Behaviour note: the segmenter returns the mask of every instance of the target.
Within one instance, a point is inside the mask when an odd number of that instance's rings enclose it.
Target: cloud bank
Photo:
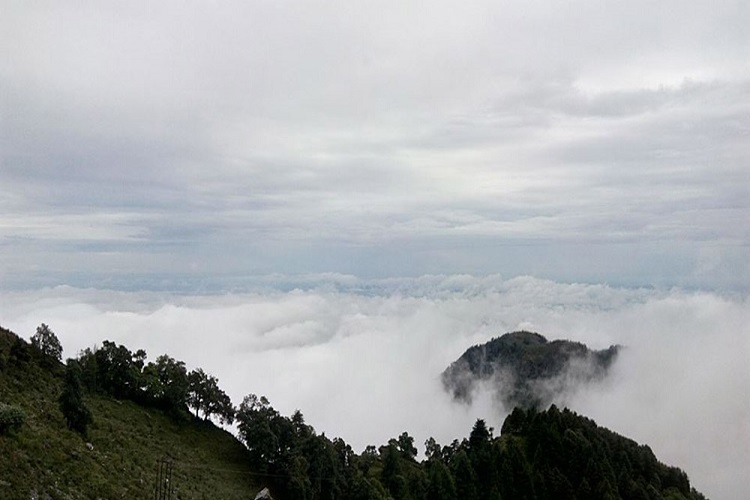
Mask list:
[[[598,423],[651,446],[661,460],[684,468],[697,488],[716,499],[740,498],[745,490],[745,476],[750,464],[750,374],[746,366],[750,348],[750,303],[747,297],[677,290],[634,289],[560,283],[530,278],[428,276],[420,278],[370,281],[347,277],[322,277],[316,285],[284,291],[279,288],[240,294],[191,296],[87,290],[62,287],[31,292],[3,293],[0,305],[1,324],[28,338],[40,322],[48,323],[59,336],[68,355],[107,339],[147,351],[151,359],[164,352],[213,373],[236,403],[249,392],[266,395],[277,409],[287,414],[299,408],[317,431],[344,438],[359,451],[369,444],[379,445],[406,430],[421,444],[431,435],[444,444],[467,435],[476,418],[484,418],[498,430],[506,412],[486,391],[469,406],[455,404],[441,386],[439,374],[469,346],[514,329],[536,330],[551,339],[568,338],[600,349],[616,343],[626,345],[606,382],[572,394],[560,394],[557,401],[595,419]]]

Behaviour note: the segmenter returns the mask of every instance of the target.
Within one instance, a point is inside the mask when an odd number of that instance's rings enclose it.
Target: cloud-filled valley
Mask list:
[[[264,394],[285,415],[301,408],[309,424],[330,436],[341,436],[360,451],[368,444],[379,445],[406,430],[421,444],[431,435],[444,444],[467,435],[475,418],[484,418],[498,430],[507,411],[486,392],[480,392],[471,406],[455,404],[441,386],[440,373],[468,347],[515,329],[539,331],[549,339],[572,339],[599,350],[615,343],[625,346],[606,381],[569,394],[560,394],[556,400],[637,441],[649,444],[660,459],[685,469],[698,489],[715,498],[736,498],[744,489],[744,473],[750,465],[750,400],[750,374],[747,369],[750,304],[746,297],[680,290],[636,289],[561,283],[531,278],[444,276],[367,281],[344,276],[328,276],[291,290],[266,288],[239,294],[195,296],[103,291],[61,287],[30,292],[3,292],[0,313],[2,325],[28,337],[40,322],[48,323],[61,338],[67,357],[107,339],[147,351],[151,360],[163,352],[212,373],[237,404],[246,393]]]

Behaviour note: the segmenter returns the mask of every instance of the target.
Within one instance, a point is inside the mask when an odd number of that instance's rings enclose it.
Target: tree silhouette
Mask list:
[[[204,372],[201,368],[199,368],[190,372],[187,377],[188,380],[187,399],[188,406],[195,411],[195,416],[200,417],[199,412],[203,412],[203,419],[207,420],[213,415],[217,415],[222,423],[226,423],[230,424],[234,421],[235,410],[230,399],[223,390],[219,388],[217,378]]]
[[[49,364],[54,364],[54,361],[60,361],[63,350],[61,343],[53,331],[45,324],[43,323],[37,327],[36,332],[31,338],[31,345],[35,348],[49,361],[53,361]]]

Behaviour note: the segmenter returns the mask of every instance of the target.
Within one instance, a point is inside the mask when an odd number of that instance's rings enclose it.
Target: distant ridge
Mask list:
[[[548,406],[557,394],[573,390],[584,384],[603,379],[617,357],[620,347],[615,345],[600,351],[590,350],[585,344],[566,340],[549,341],[538,333],[526,331],[516,331],[494,338],[486,343],[470,347],[441,374],[442,381],[445,389],[457,400],[471,402],[473,393],[482,382],[487,382],[506,408],[510,409],[514,407],[535,408]]]

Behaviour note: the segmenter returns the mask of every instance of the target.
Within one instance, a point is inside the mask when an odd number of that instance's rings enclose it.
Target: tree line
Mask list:
[[[467,438],[442,446],[430,437],[424,444],[424,459],[419,460],[413,437],[405,432],[377,448],[369,446],[359,455],[340,438],[329,439],[304,423],[303,415],[298,410],[290,417],[281,416],[265,398],[249,394],[240,406],[238,416],[241,437],[250,451],[254,467],[269,473],[282,498],[306,499],[483,500],[522,499],[555,500],[622,499],[645,500],[706,500],[691,485],[686,474],[679,469],[660,463],[649,448],[596,425],[594,421],[566,409],[561,410],[553,405],[545,411],[517,408],[505,419],[499,437],[481,418],[476,421]]]
[[[224,425],[233,423],[236,410],[229,397],[218,385],[218,379],[199,368],[188,372],[184,362],[175,359],[166,354],[157,357],[155,361],[147,362],[147,354],[142,348],[133,352],[126,347],[105,339],[101,346],[84,349],[77,357],[66,359],[63,389],[59,399],[60,408],[70,429],[77,431],[84,435],[93,418],[84,401],[84,393],[108,395],[118,399],[130,400],[144,406],[162,410],[177,419],[184,419],[190,411],[197,418],[208,420],[214,418]],[[49,326],[43,323],[37,328],[29,346],[18,337],[11,349],[11,358],[21,363],[34,359],[47,368],[54,369],[62,360],[63,348],[58,338]]]

